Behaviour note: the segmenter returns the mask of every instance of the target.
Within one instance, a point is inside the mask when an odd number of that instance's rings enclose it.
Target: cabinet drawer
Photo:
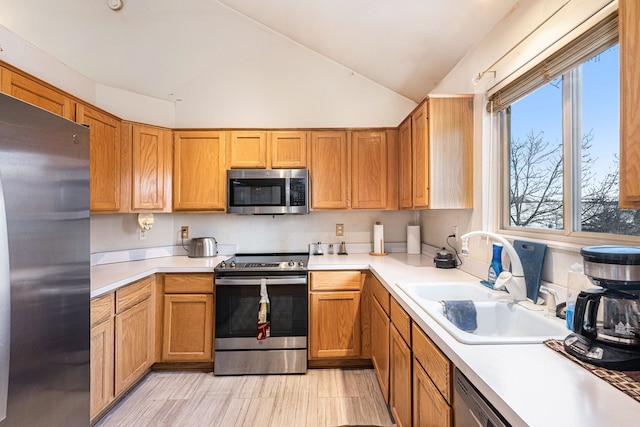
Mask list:
[[[321,272],[310,272],[310,286],[312,291],[357,290],[361,290],[362,282],[362,273],[359,271],[325,271]]]
[[[92,327],[109,319],[113,315],[114,311],[114,296],[113,292],[95,298],[91,300],[90,313],[91,311],[91,327]]]
[[[386,314],[389,315],[390,309],[390,297],[389,293],[379,281],[374,277],[372,281],[372,293]]]
[[[164,293],[188,293],[192,294],[213,293],[213,275],[204,273],[205,274],[168,274],[164,275]]]
[[[412,347],[415,359],[420,363],[439,391],[448,403],[452,404],[451,393],[452,363],[424,333],[421,329],[414,324],[413,327],[413,338]]]
[[[151,287],[154,281],[153,276],[151,276],[140,280],[120,289],[116,290],[116,313],[119,313],[150,297],[152,291]]]
[[[395,299],[391,298],[390,301],[390,315],[391,321],[395,326],[402,337],[406,343],[411,344],[411,320],[408,314],[404,310],[397,302]]]

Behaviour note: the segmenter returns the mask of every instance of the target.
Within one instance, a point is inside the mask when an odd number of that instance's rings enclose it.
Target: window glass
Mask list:
[[[562,140],[562,78],[558,78],[517,101],[510,106],[506,116],[510,118],[509,129],[510,140],[509,157],[510,168],[509,185],[509,226],[539,228],[559,230],[563,229]]]
[[[580,195],[579,209],[581,222],[574,224],[574,230],[616,234],[639,234],[638,210],[618,210],[619,186],[619,137],[620,133],[619,46],[615,45],[604,52],[583,63],[580,70],[581,102],[576,102],[579,114],[578,118],[582,151],[579,159],[581,167],[580,182],[575,182],[576,190]]]

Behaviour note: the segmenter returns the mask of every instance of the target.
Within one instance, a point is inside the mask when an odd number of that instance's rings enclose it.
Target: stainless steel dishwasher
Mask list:
[[[471,427],[475,426],[488,427],[507,427],[509,425],[487,401],[460,371],[456,368],[454,372],[454,399],[455,427]]]

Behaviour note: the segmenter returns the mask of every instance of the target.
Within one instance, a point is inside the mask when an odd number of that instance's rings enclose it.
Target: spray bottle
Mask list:
[[[493,255],[491,263],[488,270],[488,282],[495,283],[497,278],[503,270],[502,263],[502,253],[503,245],[499,243],[493,243]]]

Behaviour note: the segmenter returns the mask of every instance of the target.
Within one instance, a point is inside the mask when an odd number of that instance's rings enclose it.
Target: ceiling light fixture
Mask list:
[[[110,8],[115,11],[122,9],[123,5],[123,1],[121,0],[107,0],[107,3]]]

